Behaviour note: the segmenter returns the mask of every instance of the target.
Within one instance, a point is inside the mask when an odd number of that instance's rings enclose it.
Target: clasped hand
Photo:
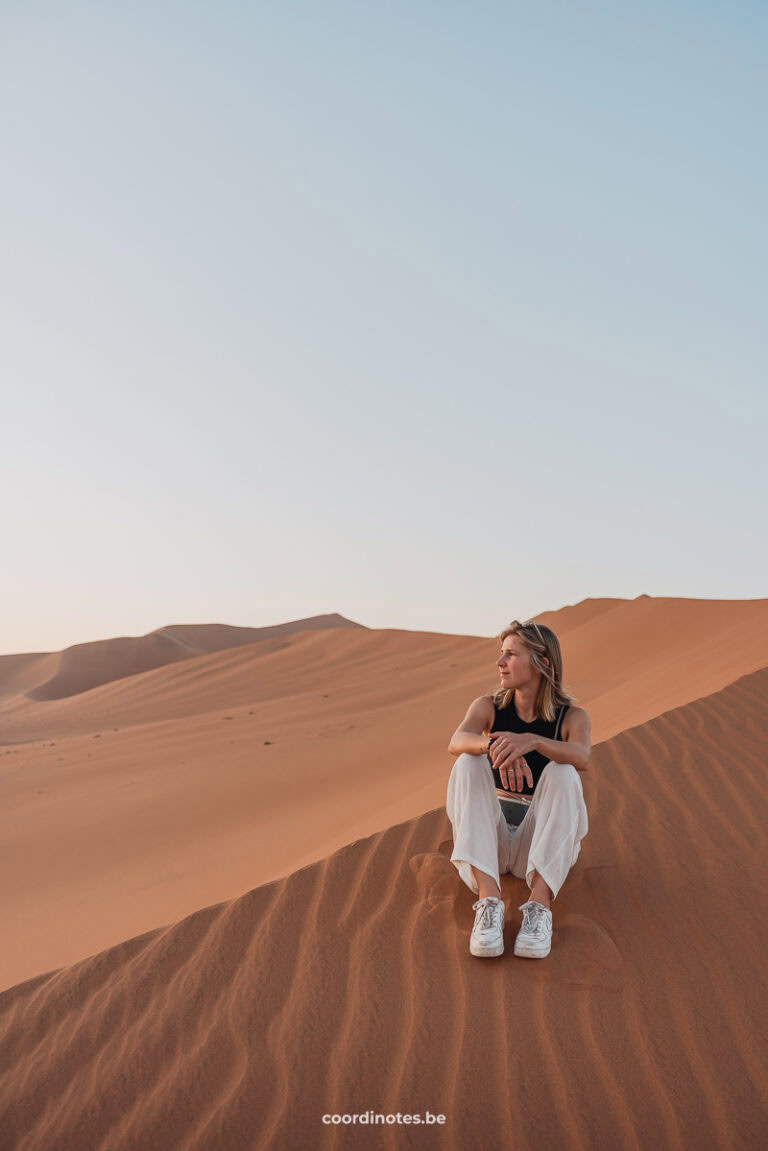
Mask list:
[[[505,732],[490,733],[491,744],[489,754],[493,767],[498,769],[503,787],[508,790],[522,791],[526,780],[532,789],[533,779],[530,767],[524,758],[525,754],[535,750],[536,738],[533,734]]]

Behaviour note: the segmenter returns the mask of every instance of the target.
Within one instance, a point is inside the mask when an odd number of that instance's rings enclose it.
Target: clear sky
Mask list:
[[[309,0],[260,3],[5,1],[0,12],[1,181],[2,652],[42,650],[189,621],[261,626],[335,610],[368,626],[493,635],[507,623],[590,596],[752,598],[766,595],[766,390],[767,8],[763,3],[649,0],[642,4]]]

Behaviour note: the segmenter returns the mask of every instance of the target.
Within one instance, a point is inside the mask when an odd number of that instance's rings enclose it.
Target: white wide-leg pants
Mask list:
[[[514,829],[508,826],[498,799],[490,762],[486,756],[463,753],[456,758],[448,783],[446,809],[453,829],[454,847],[451,859],[464,882],[477,894],[478,890],[471,866],[493,877],[499,883],[500,874],[512,873],[532,887],[534,870],[541,875],[552,891],[554,899],[580,853],[580,841],[588,832],[588,817],[580,775],[573,764],[547,763],[534,790],[532,801],[520,825]]]

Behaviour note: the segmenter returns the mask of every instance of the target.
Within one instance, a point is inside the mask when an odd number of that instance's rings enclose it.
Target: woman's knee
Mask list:
[[[487,757],[483,754],[461,753],[456,759],[454,764],[453,771],[460,774],[485,774],[489,769],[489,765]]]
[[[463,753],[456,757],[451,774],[453,785],[474,790],[478,787],[493,787],[493,777],[489,762],[484,755],[476,755],[469,753]]]
[[[550,762],[545,769],[548,784],[557,790],[581,790],[581,785],[580,775],[574,764]]]

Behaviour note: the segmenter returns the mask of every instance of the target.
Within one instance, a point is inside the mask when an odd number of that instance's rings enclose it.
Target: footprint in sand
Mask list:
[[[455,867],[444,855],[437,853],[424,853],[413,856],[409,861],[409,866],[415,877],[417,885],[430,908],[444,904],[453,905],[458,895],[458,875]]]

